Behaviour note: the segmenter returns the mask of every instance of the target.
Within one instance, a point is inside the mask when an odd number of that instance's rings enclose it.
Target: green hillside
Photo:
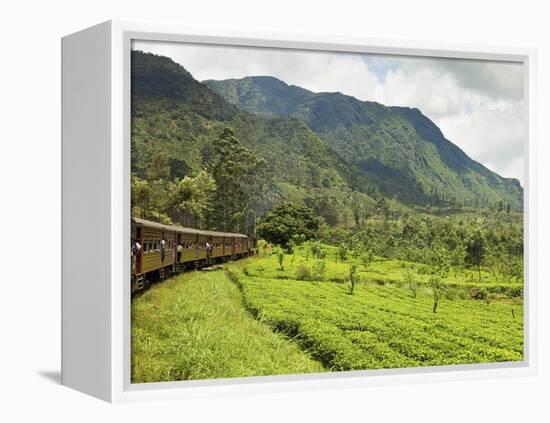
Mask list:
[[[241,143],[266,161],[270,188],[262,197],[261,204],[256,207],[259,215],[272,206],[274,202],[296,195],[303,200],[315,201],[315,197],[331,196],[332,192],[343,193],[345,198],[339,202],[339,219],[343,221],[346,214],[351,215],[351,203],[361,208],[374,204],[373,196],[378,194],[377,188],[355,167],[348,164],[300,119],[284,116],[261,116],[240,110],[196,80],[185,69],[168,58],[134,51],[132,57],[132,174],[149,181],[170,180],[194,175],[205,167],[211,167],[215,141],[229,127]],[[169,169],[163,170],[165,161]]]
[[[395,197],[402,202],[422,205],[427,203],[478,206],[490,206],[501,201],[520,211],[522,207],[523,191],[518,181],[501,177],[467,156],[462,150],[445,138],[437,126],[417,109],[398,107],[389,107],[373,102],[365,102],[340,93],[314,93],[299,87],[291,86],[273,77],[258,76],[220,81],[205,81],[206,85],[233,104],[244,110],[266,116],[291,116],[304,122],[341,157],[351,165],[358,168],[378,190],[388,197]]]

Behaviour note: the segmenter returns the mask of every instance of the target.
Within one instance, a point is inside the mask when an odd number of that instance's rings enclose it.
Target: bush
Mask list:
[[[297,280],[301,280],[308,281],[312,279],[312,273],[310,267],[306,265],[302,264],[296,268],[296,278]]]
[[[313,272],[315,279],[320,280],[324,280],[326,272],[326,265],[325,261],[321,260],[318,260],[314,263],[313,268]]]
[[[418,266],[418,271],[417,269],[418,274],[422,275],[426,275],[431,273],[429,266],[421,264],[421,265]]]
[[[284,262],[284,253],[281,249],[281,251],[279,251],[277,257],[278,257],[278,261],[279,265],[281,271],[284,271],[283,260]]]

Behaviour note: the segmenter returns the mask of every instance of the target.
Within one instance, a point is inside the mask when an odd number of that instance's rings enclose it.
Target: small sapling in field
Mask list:
[[[326,262],[323,260],[318,260],[314,263],[313,268],[313,273],[315,277],[315,279],[322,281],[325,279],[326,267]]]
[[[413,271],[409,269],[405,272],[404,277],[404,281],[406,286],[407,286],[411,293],[411,297],[416,300],[417,292],[417,283],[415,279]]]
[[[372,250],[370,249],[369,248],[361,257],[361,262],[363,265],[365,271],[367,271],[374,259],[374,254]]]
[[[349,247],[343,242],[339,244],[337,251],[336,257],[336,261],[337,263],[338,259],[343,263],[344,262],[348,259],[349,251]]]
[[[284,256],[285,256],[283,251],[281,250],[279,250],[278,255],[278,260],[279,266],[281,271],[284,271],[284,267],[283,264],[284,260]]]
[[[358,279],[357,274],[357,266],[356,264],[352,264],[350,265],[349,274],[350,290],[350,294],[353,295],[355,286],[357,282]]]

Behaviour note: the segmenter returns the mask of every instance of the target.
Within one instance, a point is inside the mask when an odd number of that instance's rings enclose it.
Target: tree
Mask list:
[[[173,220],[166,214],[167,208],[167,200],[169,197],[167,189],[167,182],[161,179],[150,182],[133,175],[131,181],[131,204],[132,208],[137,207],[139,210],[139,216],[146,218],[151,218],[166,224],[171,224]]]
[[[487,244],[486,239],[482,231],[478,228],[471,234],[466,244],[466,248],[465,261],[468,265],[477,267],[478,273],[479,281],[481,281],[481,265],[486,257],[487,251]]]
[[[301,236],[301,239],[308,240],[315,238],[319,229],[320,224],[319,220],[310,208],[290,203],[280,203],[264,215],[258,225],[258,235],[269,242],[279,245],[285,249],[289,249],[290,241],[297,236]]]
[[[367,251],[362,254],[361,257],[361,263],[363,264],[365,271],[369,268],[371,264],[374,259],[374,253],[371,249],[367,249]]]
[[[185,176],[182,180],[176,180],[170,184],[171,199],[176,213],[181,215],[179,221],[185,225],[193,225],[198,222],[200,227],[202,222],[206,217],[208,212],[212,206],[212,202],[216,189],[216,183],[213,177],[205,170],[203,170],[194,177]]]
[[[390,212],[390,209],[384,197],[380,198],[376,204],[375,208],[375,212],[379,215],[382,215],[387,220],[389,216]]]
[[[285,256],[283,250],[279,250],[278,255],[278,260],[279,266],[281,271],[284,271],[284,265],[283,267],[284,257]]]
[[[442,247],[436,246],[433,250],[431,261],[431,270],[430,285],[432,289],[434,302],[433,305],[433,313],[436,313],[438,305],[447,287],[444,281],[447,277],[450,269],[448,252]]]
[[[344,241],[343,241],[339,243],[337,251],[336,258],[340,260],[341,262],[345,262],[348,258],[349,251],[349,247],[348,242]]]
[[[349,274],[350,290],[350,294],[353,295],[355,286],[357,282],[358,277],[357,276],[357,266],[356,264],[352,264],[350,265]]]
[[[216,182],[217,189],[210,215],[210,227],[219,228],[225,231],[246,231],[246,220],[250,210],[255,208],[263,199],[268,187],[267,168],[267,162],[248,149],[243,147],[231,128],[225,128],[221,135],[213,142],[213,157],[209,169]]]
[[[321,216],[328,225],[334,226],[338,223],[339,215],[339,207],[337,199],[333,196],[328,196],[323,193],[315,192],[309,196],[304,199],[305,204],[313,210],[317,215]]]
[[[150,208],[151,204],[152,192],[151,187],[147,181],[136,176],[132,175],[131,182],[131,199],[132,207],[139,207],[141,214],[145,216],[148,212]]]
[[[417,283],[415,279],[414,275],[411,269],[407,269],[407,270],[404,275],[404,281],[408,288],[411,292],[412,299],[416,299],[417,293]]]

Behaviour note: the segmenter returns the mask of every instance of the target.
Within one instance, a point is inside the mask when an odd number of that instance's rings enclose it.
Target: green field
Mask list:
[[[305,280],[296,280],[297,269],[304,266],[314,268],[315,261],[300,250],[297,254],[284,256],[282,271],[276,253],[257,256],[228,264],[225,272],[194,272],[183,274],[157,285],[132,302],[132,382],[146,382],[333,371],[514,361],[523,360],[523,304],[517,290],[498,289],[490,301],[473,300],[469,294],[473,284],[467,270],[454,270],[449,277],[449,288],[441,300],[437,312],[433,313],[433,292],[421,275],[415,299],[400,277],[410,263],[378,259],[361,276],[352,296],[346,279],[350,264],[326,259],[326,271],[322,277],[313,273]],[[493,283],[487,273],[481,284],[491,287],[518,285]]]
[[[427,285],[430,279],[429,268],[425,264],[378,257],[366,268],[361,264],[359,259],[355,260],[351,259],[342,262],[336,258],[336,247],[323,245],[323,249],[328,253],[325,262],[326,269],[323,280],[334,282],[343,283],[347,282],[350,263],[356,263],[359,276],[365,281],[382,284],[390,283],[399,285],[403,283],[404,272],[408,269],[414,272],[416,282],[420,285]],[[516,282],[503,282],[485,270],[481,270],[481,281],[479,280],[477,271],[463,268],[452,268],[446,283],[449,287],[454,288],[459,295],[467,295],[470,288],[485,289],[489,292],[509,297],[521,297],[523,293],[523,284]],[[245,266],[247,272],[250,276],[271,279],[296,279],[296,272],[299,267],[305,265],[314,273],[315,262],[310,253],[306,259],[305,248],[300,248],[294,255],[286,255],[283,263],[284,271],[281,271],[276,257],[268,249],[267,254],[271,256],[270,259],[263,258],[255,261],[253,265]]]

